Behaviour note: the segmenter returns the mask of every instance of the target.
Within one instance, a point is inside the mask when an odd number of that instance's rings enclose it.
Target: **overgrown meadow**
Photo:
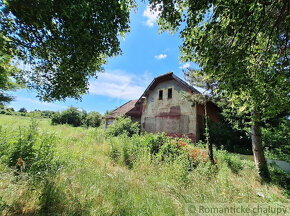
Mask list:
[[[74,127],[66,125],[51,125],[50,119],[33,119],[26,117],[0,115],[0,215],[186,215],[188,204],[197,203],[276,203],[282,206],[289,206],[289,175],[271,167],[272,183],[262,182],[255,169],[253,161],[247,160],[241,160],[239,156],[219,149],[214,152],[216,164],[212,166],[205,156],[206,149],[200,144],[198,148],[185,139],[175,140],[160,134],[155,135],[151,134],[122,134],[117,136],[109,135],[102,127],[96,128]]]

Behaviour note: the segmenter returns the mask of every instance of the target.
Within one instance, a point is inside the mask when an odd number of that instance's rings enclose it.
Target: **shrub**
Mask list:
[[[250,137],[248,137],[246,133],[241,131],[235,130],[228,124],[224,122],[222,123],[215,123],[211,122],[209,125],[210,135],[210,142],[214,144],[217,148],[223,148],[228,151],[231,152],[247,154],[252,154]]]
[[[0,114],[11,115],[13,115],[15,111],[14,110],[13,108],[8,108],[10,107],[6,108],[3,106],[1,106],[0,109]]]
[[[11,143],[12,147],[5,152],[7,160],[2,162],[6,162],[8,166],[16,169],[17,173],[26,172],[32,176],[41,178],[47,174],[51,172],[56,170],[59,164],[54,155],[54,147],[56,140],[55,136],[53,134],[43,133],[45,132],[40,133],[37,128],[37,125],[35,121],[33,121],[30,126],[27,130],[20,128],[18,133],[15,138]]]
[[[116,144],[113,144],[112,142],[111,146],[111,150],[109,154],[109,155],[114,162],[117,163],[119,161],[120,155],[119,149],[117,148]]]
[[[184,142],[189,140],[182,139],[172,138],[163,133],[154,134],[150,133],[146,133],[141,135],[133,135],[132,137],[128,137],[125,132],[116,138],[111,138],[112,147],[110,152],[110,156],[115,163],[120,163],[128,167],[128,168],[132,168],[135,162],[139,158],[148,155],[150,156],[151,160],[160,162],[173,164],[182,159],[183,168],[188,171],[195,167],[199,164],[209,162],[207,152],[206,150],[199,148],[190,146],[188,143]]]
[[[102,117],[100,113],[92,111],[93,112],[89,112],[86,117],[85,120],[85,125],[88,127],[99,127],[101,125]]]
[[[67,124],[71,125],[75,127],[81,126],[82,124],[82,112],[80,111],[75,107],[71,107],[67,109],[60,113],[55,113],[52,118],[52,124]]]
[[[221,163],[224,162],[230,169],[233,173],[238,174],[244,167],[242,161],[238,156],[234,155],[231,154],[225,151],[219,151],[219,152],[218,156]]]
[[[290,161],[290,138],[289,140],[290,134],[290,120],[286,118],[282,119],[277,119],[277,121],[276,125],[268,126],[267,128],[263,128],[262,132],[263,142],[263,146],[267,149],[266,153],[268,157],[275,159],[278,159],[286,161]]]
[[[14,112],[10,110],[12,109],[9,108],[7,109],[0,109],[0,114],[11,115],[13,115]]]
[[[24,108],[20,108],[18,112],[23,113],[27,113],[28,112],[26,108],[22,107]]]
[[[150,154],[154,154],[154,155],[158,153],[161,147],[164,143],[168,142],[168,137],[165,136],[165,133],[161,133],[155,134],[150,133],[145,135],[145,139],[143,143],[144,146],[149,150]]]
[[[53,111],[51,111],[43,110],[45,111],[41,111],[41,116],[45,118],[50,118],[57,112]]]
[[[63,124],[67,124],[71,125],[75,127],[81,126],[82,124],[82,115],[81,111],[80,111],[75,107],[71,107],[61,113],[61,123]]]
[[[169,159],[169,160],[173,160],[180,155],[184,153],[185,153],[186,149],[176,144],[177,140],[176,139],[172,140],[170,137],[166,137],[166,135],[164,139],[163,137],[163,142],[161,146],[159,148],[158,154],[157,154],[160,160]],[[163,133],[162,135],[164,136]]]
[[[125,134],[130,137],[135,134],[138,134],[140,130],[140,126],[138,122],[133,123],[131,120],[131,119],[124,117],[120,117],[114,121],[114,123],[109,126],[106,131],[106,134],[110,136],[118,136],[122,134]]]
[[[51,120],[53,125],[62,124],[61,115],[59,112],[55,112],[57,113],[53,114]]]

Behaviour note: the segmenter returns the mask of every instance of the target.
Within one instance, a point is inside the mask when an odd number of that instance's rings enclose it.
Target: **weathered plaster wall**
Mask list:
[[[165,132],[173,136],[182,136],[183,134],[195,140],[196,128],[196,106],[192,106],[192,104],[184,99],[183,100],[182,94],[185,90],[174,80],[170,80],[158,84],[148,96],[144,101],[143,107],[143,111],[141,119],[141,131],[154,132]],[[172,98],[168,100],[168,89],[172,87]],[[159,100],[159,90],[163,90],[163,100]]]

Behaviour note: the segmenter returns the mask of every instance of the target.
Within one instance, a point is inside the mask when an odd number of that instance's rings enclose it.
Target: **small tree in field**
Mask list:
[[[24,108],[20,108],[18,112],[23,113],[27,113],[28,112],[26,108],[22,107]]]
[[[85,125],[88,127],[99,127],[101,124],[102,119],[102,115],[100,113],[93,111],[91,112],[89,112],[84,120]]]
[[[208,111],[207,107],[208,103],[212,101],[213,100],[215,95],[214,93],[215,85],[214,81],[207,79],[203,76],[200,73],[200,71],[192,69],[186,69],[188,70],[184,71],[186,78],[190,83],[190,84],[204,89],[204,92],[201,94],[187,94],[186,97],[189,101],[191,101],[195,104],[201,104],[204,106],[205,124],[205,135],[206,143],[208,147],[208,155],[212,164],[214,164],[213,147],[211,141],[210,143],[209,122]]]

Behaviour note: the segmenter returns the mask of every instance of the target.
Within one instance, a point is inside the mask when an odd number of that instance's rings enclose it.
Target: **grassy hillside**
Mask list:
[[[49,119],[37,119],[37,128],[31,127],[31,119],[25,117],[5,116],[0,114],[0,214],[5,215],[185,215],[187,211],[186,207],[192,203],[278,203],[283,206],[289,206],[289,191],[286,190],[289,177],[273,176],[274,183],[261,183],[254,167],[254,163],[246,160],[240,160],[239,157],[222,151],[215,151],[217,166],[211,166],[205,162],[200,162],[189,168],[184,155],[172,158],[168,152],[169,157],[160,159],[159,155],[153,156],[146,150],[146,146],[140,151],[142,145],[152,139],[152,135],[136,136],[129,138],[125,136],[115,137],[107,137],[102,128],[74,128],[66,125],[52,126]],[[38,160],[32,160],[31,165],[24,160],[25,165],[21,164],[16,165],[11,159],[13,155],[29,154],[21,146],[29,146],[35,144],[32,150],[36,152]],[[284,181],[284,189],[276,183]],[[35,130],[33,134],[28,131]],[[42,153],[45,149],[46,153]]]

